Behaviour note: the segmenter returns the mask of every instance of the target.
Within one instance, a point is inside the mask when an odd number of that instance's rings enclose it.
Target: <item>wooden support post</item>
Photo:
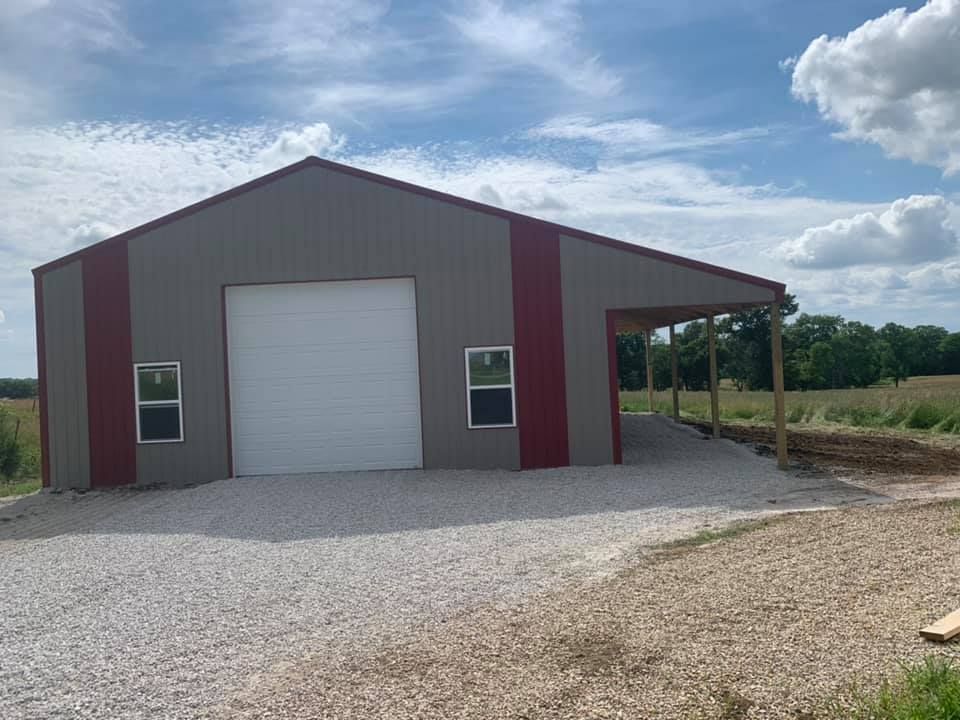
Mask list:
[[[714,316],[710,314],[706,320],[708,336],[709,372],[710,376],[711,410],[713,437],[718,439],[720,436],[719,397],[718,388],[718,373],[716,347],[716,338]]]
[[[785,409],[783,360],[780,307],[780,303],[774,303],[770,305],[771,321],[771,331],[773,374],[774,408],[774,415],[776,431],[776,445],[778,468],[785,470],[789,468],[787,451]]]
[[[650,412],[654,412],[654,388],[653,379],[654,375],[653,368],[652,331],[648,329],[645,333],[646,376],[648,396],[648,408]]]
[[[669,337],[671,357],[672,389],[672,398],[673,418],[675,422],[679,422],[679,374],[678,353],[675,334],[675,327],[672,323],[669,327]]]

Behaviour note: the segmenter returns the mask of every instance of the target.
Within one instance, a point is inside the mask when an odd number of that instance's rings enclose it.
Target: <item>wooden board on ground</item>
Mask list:
[[[944,642],[949,640],[960,633],[960,609],[950,613],[936,622],[920,630],[920,635],[925,638],[932,640]]]

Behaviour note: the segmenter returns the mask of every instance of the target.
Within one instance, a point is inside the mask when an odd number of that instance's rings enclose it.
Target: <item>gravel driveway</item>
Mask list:
[[[636,546],[672,539],[705,527],[760,514],[863,502],[869,495],[829,479],[777,471],[773,462],[729,441],[710,441],[661,417],[624,416],[625,466],[523,472],[433,471],[372,472],[227,480],[189,489],[36,496],[0,507],[0,715],[4,718],[185,718],[202,716],[282,663],[320,654],[335,662],[420,623],[485,603],[509,603],[572,578],[612,573]]]

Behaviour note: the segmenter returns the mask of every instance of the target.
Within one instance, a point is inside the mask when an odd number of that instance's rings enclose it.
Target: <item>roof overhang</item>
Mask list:
[[[718,316],[767,305],[771,302],[743,302],[711,305],[697,305],[654,307],[619,309],[615,311],[616,327],[617,332],[641,332],[702,319],[711,316]]]

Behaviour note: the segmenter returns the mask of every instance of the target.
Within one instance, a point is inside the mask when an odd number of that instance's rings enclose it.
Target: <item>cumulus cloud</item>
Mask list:
[[[622,87],[622,79],[619,74],[604,64],[599,56],[584,48],[581,37],[583,23],[576,0],[551,0],[509,7],[501,0],[471,0],[462,12],[450,16],[450,21],[462,36],[497,62],[521,65],[536,69],[559,81],[571,89],[590,96],[601,97],[616,95]]]
[[[805,268],[833,268],[860,265],[883,264],[913,264],[948,257],[956,253],[958,246],[958,236],[950,221],[948,204],[942,196],[914,196],[897,200],[885,211],[878,215],[871,212],[857,214],[851,218],[837,219],[826,225],[808,228],[798,237],[782,244],[779,249],[782,256],[793,266]]]
[[[529,130],[527,136],[534,139],[542,139],[592,142],[619,150],[644,155],[650,155],[686,151],[698,151],[732,146],[769,136],[769,129],[756,127],[716,133],[699,130],[677,130],[643,119],[636,118],[611,121],[600,121],[588,116],[561,116],[550,120]]]
[[[913,13],[901,8],[869,21],[842,37],[821,36],[813,41],[799,57],[781,65],[792,70],[792,91],[796,97],[806,102],[815,102],[822,117],[841,125],[843,138],[876,143],[892,156],[938,167],[949,175],[960,171],[960,3],[956,0],[931,0]]]

